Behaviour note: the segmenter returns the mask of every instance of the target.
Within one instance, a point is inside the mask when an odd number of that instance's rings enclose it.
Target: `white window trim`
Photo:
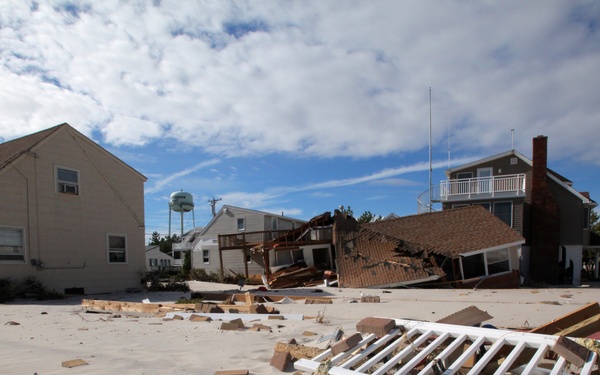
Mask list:
[[[24,260],[0,260],[0,264],[22,264],[27,263],[28,259],[27,243],[26,240],[27,239],[26,232],[26,227],[16,226],[4,225],[0,225],[0,228],[18,229],[21,230],[22,234],[23,259]]]
[[[56,194],[61,194],[77,196],[81,196],[81,175],[79,170],[77,169],[66,167],[59,165],[55,165],[54,168],[55,190]],[[76,187],[77,193],[69,193],[62,191],[60,191],[59,186],[60,182],[58,178],[58,171],[59,169],[63,170],[77,173],[77,183],[78,184],[74,185],[70,183],[64,185],[72,185]]]
[[[472,256],[481,255],[483,256],[484,266],[485,275],[480,276],[490,276],[489,271],[489,264],[487,254],[492,251],[506,250],[507,254],[508,266],[508,271],[501,272],[494,274],[494,276],[506,274],[512,272],[512,264],[510,254],[510,247],[500,247],[500,248],[481,250],[483,251],[476,251],[466,254],[461,254],[459,261],[461,277],[465,279],[463,264],[463,258]]]
[[[203,249],[202,252],[202,263],[205,264],[210,264],[210,250],[206,249]],[[208,260],[209,261],[205,261],[204,251],[205,252],[209,255],[206,257]]]
[[[236,220],[236,230],[240,231],[244,231],[246,228],[246,218],[244,217],[237,217]],[[243,224],[241,228],[240,229],[239,220],[242,220],[243,222]]]
[[[107,233],[106,236],[107,261],[107,263],[113,265],[124,264],[128,264],[129,257],[128,250],[128,239],[126,234],[118,233]],[[111,236],[116,237],[124,237],[125,239],[125,261],[123,262],[111,262],[110,259],[110,238]]]

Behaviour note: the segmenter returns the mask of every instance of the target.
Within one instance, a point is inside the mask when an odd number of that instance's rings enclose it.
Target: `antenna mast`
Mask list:
[[[211,210],[212,212],[214,218],[216,215],[215,207],[216,203],[217,202],[222,200],[222,198],[215,199],[214,196],[213,198],[208,200],[208,202],[211,206]]]
[[[432,212],[432,121],[431,98],[431,86],[429,89],[429,212]]]
[[[514,133],[515,133],[514,129],[511,129],[511,147],[513,151],[514,149]]]

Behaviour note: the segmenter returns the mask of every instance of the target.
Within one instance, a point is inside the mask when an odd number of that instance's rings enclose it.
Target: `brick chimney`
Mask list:
[[[533,281],[544,282],[552,284],[557,284],[563,281],[560,273],[564,271],[564,267],[559,267],[560,226],[559,209],[548,183],[547,158],[547,137],[540,135],[533,139],[531,203],[531,238],[530,276]]]

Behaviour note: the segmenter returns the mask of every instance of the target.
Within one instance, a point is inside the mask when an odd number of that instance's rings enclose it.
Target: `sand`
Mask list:
[[[59,301],[38,301],[20,300],[0,305],[0,374],[213,374],[218,370],[248,369],[251,374],[283,374],[269,364],[277,342],[289,342],[293,337],[299,343],[311,346],[317,345],[318,339],[340,328],[348,335],[356,332],[356,325],[362,318],[372,316],[435,321],[471,305],[488,312],[493,318],[485,322],[500,328],[532,328],[569,313],[591,302],[600,302],[600,289],[594,287],[500,290],[459,290],[445,289],[427,290],[415,289],[375,290],[339,289],[335,287],[315,287],[273,291],[278,296],[332,297],[333,304],[304,304],[304,299],[288,304],[265,304],[276,307],[282,314],[303,314],[304,320],[279,320],[243,321],[249,327],[256,323],[270,326],[272,331],[228,331],[220,329],[222,321],[192,322],[188,320],[164,320],[160,317],[128,313],[102,314],[86,313],[81,306],[81,297],[72,296]],[[190,298],[190,293],[172,292],[144,292],[83,296],[88,299],[140,302],[146,298],[153,302],[173,302],[182,297]],[[191,282],[192,291],[239,291],[234,285]],[[380,296],[381,303],[359,303],[361,295]],[[62,367],[63,362],[77,359],[84,360],[87,364],[70,368]],[[313,318],[320,314],[325,320],[320,324]],[[253,286],[244,286],[243,291],[255,291]],[[305,336],[306,331],[314,332],[315,336]]]

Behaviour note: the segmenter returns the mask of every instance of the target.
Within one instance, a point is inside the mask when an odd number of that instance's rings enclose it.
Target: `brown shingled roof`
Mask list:
[[[525,242],[521,236],[481,206],[471,206],[462,208],[379,221],[362,225],[358,236],[352,242],[351,250],[338,255],[339,277],[340,286],[357,288],[366,287],[380,287],[404,285],[435,279],[444,275],[444,271],[429,259],[433,253],[452,258],[457,255]]]
[[[29,151],[38,144],[61,127],[66,126],[66,124],[64,123],[20,138],[19,138],[0,144],[0,170],[4,169],[4,168],[23,154]]]
[[[409,216],[366,224],[360,228],[365,234],[375,237],[385,237],[392,241],[396,240],[408,244],[413,253],[423,250],[441,255],[450,256],[471,252],[524,241],[523,237],[513,230],[503,222],[481,206],[476,205],[467,207]]]

